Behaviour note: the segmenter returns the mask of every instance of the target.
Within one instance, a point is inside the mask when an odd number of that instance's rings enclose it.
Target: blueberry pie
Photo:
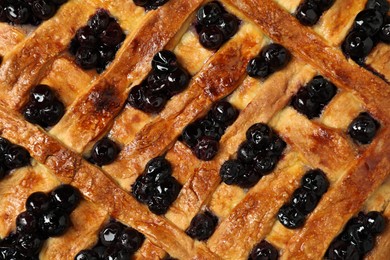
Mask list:
[[[91,260],[100,259],[367,259],[390,259],[390,243],[390,2],[386,0],[211,0],[0,0],[0,260],[49,259]]]

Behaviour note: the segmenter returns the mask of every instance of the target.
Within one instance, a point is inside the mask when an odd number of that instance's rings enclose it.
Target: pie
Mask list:
[[[389,2],[385,0],[262,0],[220,0],[216,1],[184,0],[28,0],[0,0],[0,238],[0,259],[319,259],[388,259],[390,252],[390,142],[390,44]]]

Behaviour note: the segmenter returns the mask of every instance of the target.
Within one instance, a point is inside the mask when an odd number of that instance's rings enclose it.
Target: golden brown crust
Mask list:
[[[20,42],[25,38],[25,35],[23,31],[19,29],[3,23],[0,23],[0,56],[4,56],[5,54],[9,52]]]

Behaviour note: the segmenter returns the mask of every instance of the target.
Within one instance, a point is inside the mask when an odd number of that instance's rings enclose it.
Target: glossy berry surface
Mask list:
[[[255,245],[250,254],[248,258],[248,260],[277,260],[279,256],[279,254],[276,248],[268,242],[265,240],[264,240],[259,243]]]
[[[382,233],[384,231],[386,224],[386,220],[381,213],[380,213],[376,211],[372,211],[367,213],[365,221],[365,224],[370,233],[374,234],[375,235]]]
[[[350,243],[338,240],[338,241],[332,243],[327,252],[326,257],[327,259],[332,260],[358,260],[360,259],[360,255],[356,247]]]
[[[379,32],[379,37],[382,42],[386,43],[390,43],[390,17],[388,16],[387,16],[382,27]]]
[[[308,26],[310,26],[315,25],[318,21],[321,15],[319,8],[315,3],[309,2],[305,2],[298,6],[295,16],[299,20],[301,24]]]
[[[153,58],[152,62],[152,66],[153,70],[157,73],[161,72],[162,73],[166,73],[175,71],[177,68],[177,60],[176,56],[173,52],[166,50],[165,50],[158,52]]]
[[[206,212],[198,214],[193,218],[190,224],[190,225],[186,231],[186,234],[195,239],[202,241],[206,240],[211,237],[212,233],[213,234],[218,223],[218,218],[210,212],[206,210]]]
[[[379,129],[380,125],[372,116],[367,113],[363,112],[365,113],[362,113],[352,121],[348,128],[348,133],[354,141],[360,144],[367,144],[371,143],[376,134]]]
[[[38,220],[37,215],[33,213],[30,211],[24,211],[17,216],[16,221],[16,229],[18,233],[35,233],[37,230],[38,224]]]
[[[301,184],[302,188],[312,192],[318,197],[322,196],[328,189],[329,187],[329,182],[325,174],[321,170],[317,169],[313,170],[310,170],[303,176],[301,180]]]
[[[309,96],[313,98],[313,100],[322,104],[326,104],[336,95],[337,91],[337,89],[335,85],[321,76],[316,76],[308,83],[306,87],[307,87]]]
[[[372,38],[364,31],[360,30],[353,30],[353,31],[349,33],[345,40],[343,44],[343,49],[345,54],[350,57],[355,58],[364,58],[370,53],[374,46],[374,42]]]
[[[6,165],[8,169],[13,169],[20,168],[26,166],[30,163],[31,158],[29,152],[24,148],[20,146],[16,145],[11,145],[7,150],[4,155],[5,165]]]
[[[34,234],[29,233],[25,233],[23,234],[19,234],[15,242],[15,245],[18,250],[22,253],[27,256],[33,256],[39,253],[43,245],[43,241]]]
[[[273,132],[271,128],[267,125],[263,123],[258,123],[253,125],[248,129],[246,133],[246,137],[250,144],[251,144],[258,149],[265,149],[270,143],[273,137]]]
[[[199,138],[197,143],[193,149],[194,153],[199,159],[204,161],[208,161],[213,159],[217,153],[219,148],[219,144],[218,141],[210,137],[204,136],[200,138]]]
[[[222,31],[216,26],[211,26],[203,29],[199,34],[199,40],[202,45],[206,48],[208,49],[215,50],[219,48],[224,42],[224,36]]]
[[[99,260],[97,253],[92,250],[82,250],[75,256],[75,260]]]
[[[136,252],[142,245],[145,239],[144,235],[141,234],[141,233],[134,229],[130,227],[125,227],[122,231],[120,235],[119,234],[118,242],[121,246],[129,252],[132,253]]]
[[[191,148],[192,148],[197,144],[197,140],[204,134],[201,125],[198,123],[192,123],[184,128],[184,129],[181,136],[183,142],[184,142]]]
[[[116,244],[119,240],[119,238],[122,233],[124,227],[123,226],[123,225],[117,222],[112,222],[108,224],[100,231],[99,238],[101,239],[99,240],[102,245],[106,246],[110,246]]]
[[[51,201],[49,196],[46,193],[42,192],[35,192],[30,195],[26,201],[26,210],[32,212],[36,214],[40,214],[47,211],[51,205]]]
[[[257,78],[263,78],[267,77],[270,73],[270,69],[268,64],[265,60],[264,57],[256,57],[252,59],[251,59],[247,66],[246,70],[249,76]]]
[[[280,208],[280,209],[277,216],[281,224],[288,228],[293,229],[303,226],[305,219],[305,215],[302,213],[297,209],[291,205],[285,205]]]
[[[116,143],[108,138],[104,138],[99,141],[93,146],[91,154],[91,158],[93,162],[100,166],[109,164],[113,162],[116,159],[119,152],[119,149]]]
[[[246,169],[242,163],[241,163],[237,160],[229,160],[224,162],[220,170],[220,176],[223,182],[224,182],[229,185],[236,184],[238,183],[238,179],[242,177],[243,176]]]
[[[163,5],[170,0],[133,0],[134,4],[138,6],[144,7],[146,11],[151,10],[157,9],[159,7]]]
[[[358,30],[361,30],[367,33],[367,35],[372,36],[376,34],[380,29],[382,27],[383,21],[383,16],[380,12],[373,9],[366,9],[360,12],[359,12],[355,19],[354,23],[354,27]]]
[[[378,11],[382,14],[385,15],[389,10],[390,5],[387,0],[368,0],[366,4],[366,9],[373,9]]]
[[[232,105],[228,102],[224,101],[220,101],[214,105],[211,111],[212,115],[213,118],[218,121],[224,124],[229,125],[230,125],[237,119],[238,115],[238,110]]]
[[[60,208],[68,213],[72,212],[78,205],[82,197],[81,192],[80,194],[79,190],[68,184],[63,184],[65,185],[61,185],[54,189],[51,193],[52,202],[56,207]]]
[[[314,210],[318,202],[317,195],[313,192],[303,188],[298,188],[294,193],[291,200],[291,205],[297,209],[302,213],[304,214],[308,214]]]
[[[69,215],[64,211],[60,209],[57,208],[44,213],[43,213],[40,219],[39,225],[40,231],[41,233],[50,237],[53,237],[60,236],[65,233],[70,224],[70,222]]]

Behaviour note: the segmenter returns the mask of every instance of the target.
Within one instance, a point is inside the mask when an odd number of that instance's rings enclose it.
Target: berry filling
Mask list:
[[[111,163],[116,159],[118,155],[120,150],[117,144],[109,138],[105,137],[97,142],[93,147],[91,153],[90,157],[88,159],[90,162],[100,166],[106,165]]]
[[[132,186],[132,194],[140,202],[148,205],[150,211],[158,215],[161,215],[166,213],[171,205],[176,199],[181,189],[181,185],[172,175],[172,168],[170,162],[163,157],[156,157],[148,162],[143,172]]]
[[[212,160],[218,152],[219,146],[219,141],[227,128],[235,121],[238,116],[239,112],[235,107],[228,102],[224,101],[217,102],[204,118],[198,120],[188,125],[182,132],[181,139],[193,152],[198,159],[206,161]]]
[[[94,69],[99,73],[102,73],[115,57],[116,53],[120,47],[126,36],[119,24],[114,18],[110,16],[109,12],[100,8],[88,21],[87,25],[77,30],[75,37],[71,41],[69,49],[70,53],[74,55],[76,64],[85,70]]]
[[[247,72],[250,77],[259,78],[263,79],[278,71],[282,69],[287,65],[290,60],[290,54],[287,49],[280,45],[275,43],[273,43],[263,48],[258,56],[250,60],[246,68]]]
[[[146,11],[153,10],[157,9],[158,7],[163,5],[169,1],[170,0],[133,0],[134,4],[141,7],[145,8]]]
[[[380,123],[376,120],[369,114],[365,112],[362,112],[353,120],[349,126],[347,131],[353,140],[359,144],[367,144],[371,143],[373,139],[376,135],[380,127]]]
[[[232,159],[224,162],[220,170],[220,176],[223,182],[229,185],[237,185],[243,188],[249,188],[253,186],[264,176],[272,172],[280,159],[287,144],[267,125],[262,123],[258,123],[249,128],[246,133],[246,141],[241,144],[237,152],[237,159]]]
[[[195,239],[202,241],[204,241],[211,237],[212,233],[213,234],[218,223],[218,218],[210,212],[208,211],[203,212],[205,213],[200,213],[195,216],[192,220],[189,227],[187,228],[186,233],[186,234]]]
[[[132,88],[128,97],[128,104],[133,107],[147,113],[159,113],[164,109],[169,99],[183,91],[188,85],[190,78],[189,74],[178,64],[177,59],[174,53],[168,50],[164,50],[157,53],[152,60],[152,71],[144,81],[139,85]]]
[[[239,28],[240,20],[235,16],[227,12],[219,2],[214,1],[208,3],[200,8],[197,13],[197,19],[196,28],[199,34],[199,40],[202,46],[208,49],[212,50],[216,50],[220,48],[223,44],[236,34]]]
[[[329,182],[325,174],[319,169],[310,170],[302,177],[301,182],[301,187],[294,192],[290,203],[283,205],[280,209],[277,216],[281,224],[283,224],[286,228],[293,229],[297,228],[302,227],[305,221],[306,216],[314,210],[324,193],[328,190],[329,186]]]
[[[386,224],[386,219],[382,214],[376,211],[372,211],[365,214],[360,212],[357,217],[350,219],[346,225],[342,233],[336,238],[333,241],[329,247],[326,254],[326,258],[330,260],[341,259],[363,259],[365,254],[369,253],[374,248],[376,236],[384,231]]]
[[[334,3],[336,1],[332,0],[304,0],[298,7],[295,14],[296,18],[298,19],[301,24],[308,26],[312,26],[316,24],[324,12],[328,10]]]
[[[54,16],[57,11],[61,5],[68,1],[48,0],[32,0],[24,1],[6,0],[2,0],[0,3],[0,22],[7,22],[13,24],[19,24],[17,25],[26,24],[37,25],[44,21],[49,19]]]
[[[304,114],[307,118],[311,119],[320,116],[323,109],[331,100],[335,96],[337,92],[337,88],[332,83],[321,76],[315,76],[312,80],[299,90],[297,94],[292,98],[291,104],[299,113]]]
[[[265,240],[264,240],[259,243],[255,245],[250,254],[248,258],[248,260],[277,260],[279,257],[279,253],[277,249],[271,244]]]
[[[62,102],[56,97],[55,93],[51,90],[49,86],[45,85],[39,85],[34,87],[30,93],[30,97],[28,102],[23,109],[23,115],[25,119],[31,123],[39,125],[44,128],[51,127],[58,123],[64,114],[65,112],[65,108]]]
[[[57,237],[63,235],[71,225],[69,216],[79,203],[82,197],[79,191],[70,185],[65,184],[57,187],[49,194],[38,192],[32,193],[28,198],[26,202],[26,210],[18,215],[16,221],[16,232],[10,234],[0,241],[0,255],[1,259],[38,259],[38,256],[46,239],[50,237]]]
[[[31,157],[28,151],[24,148],[20,146],[13,144],[5,138],[0,137],[0,179],[2,179],[8,175],[12,170],[26,166],[30,164]]]
[[[115,259],[130,259],[133,254],[141,247],[145,239],[145,237],[135,229],[126,226],[121,223],[114,220],[112,220],[102,228],[99,234],[99,240],[97,244],[91,249],[86,249],[81,251],[76,255],[75,260],[82,260]]]

